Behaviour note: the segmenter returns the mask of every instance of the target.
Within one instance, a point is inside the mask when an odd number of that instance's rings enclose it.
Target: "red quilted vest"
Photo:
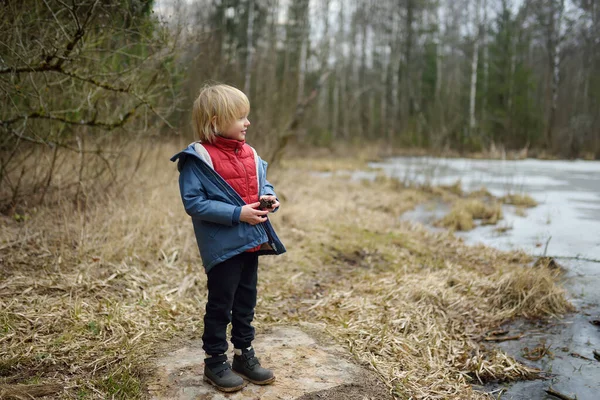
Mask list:
[[[202,143],[210,155],[213,165],[214,170],[237,192],[247,204],[254,203],[259,201],[259,193],[256,164],[252,148],[243,141],[224,138],[220,136],[216,136],[214,143]],[[248,251],[258,251],[259,247],[252,249]]]

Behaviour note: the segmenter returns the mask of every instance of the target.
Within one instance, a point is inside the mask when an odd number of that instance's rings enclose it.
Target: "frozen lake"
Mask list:
[[[540,206],[527,210],[527,216],[520,217],[508,211],[502,224],[513,228],[500,236],[493,227],[481,227],[470,239],[504,249],[522,249],[533,255],[541,255],[548,241],[547,255],[600,259],[600,162],[583,161],[499,160],[450,159],[422,157],[401,157],[389,159],[385,162],[371,164],[372,167],[382,169],[389,175],[404,181],[437,184],[451,184],[460,181],[464,190],[475,190],[483,186],[492,193],[499,196],[511,193],[527,193],[538,202]]]
[[[589,260],[600,260],[600,162],[580,161],[502,160],[450,159],[426,157],[398,157],[370,165],[402,181],[409,182],[450,185],[460,181],[465,192],[485,187],[494,195],[501,196],[508,194],[529,194],[539,203],[537,207],[526,209],[526,216],[517,216],[513,206],[504,206],[504,219],[498,225],[512,229],[499,233],[495,226],[481,226],[469,232],[456,232],[470,243],[480,242],[503,250],[521,249],[530,254],[560,257],[557,261],[566,268],[565,283],[571,301],[577,308],[577,312],[544,325],[519,321],[510,325],[509,330],[525,333],[520,341],[504,342],[498,345],[509,354],[526,364],[542,369],[552,375],[552,379],[518,382],[506,386],[493,384],[485,390],[497,389],[494,398],[503,389],[502,399],[544,400],[549,398],[543,390],[550,386],[567,395],[577,395],[578,400],[596,400],[600,398],[600,363],[593,359],[592,350],[600,350],[600,329],[589,323],[592,319],[600,319],[600,263]],[[403,218],[428,224],[446,214],[449,208],[441,206],[433,210],[426,205],[404,214]],[[554,357],[545,357],[535,363],[522,358],[522,348],[533,348],[541,343],[548,343]],[[573,353],[585,355],[589,360],[573,357]],[[368,171],[354,177],[371,177]]]

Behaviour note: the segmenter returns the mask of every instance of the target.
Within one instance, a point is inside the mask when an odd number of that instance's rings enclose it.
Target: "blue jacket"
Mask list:
[[[191,216],[195,234],[205,271],[208,273],[213,266],[247,250],[263,244],[258,252],[259,255],[284,253],[286,249],[277,236],[269,220],[256,225],[240,222],[241,207],[246,204],[230,185],[212,168],[212,163],[205,149],[198,143],[192,143],[184,150],[174,155],[170,161],[178,161],[180,193],[186,212]],[[259,195],[276,195],[272,185],[266,180],[267,164],[255,153],[259,191]]]

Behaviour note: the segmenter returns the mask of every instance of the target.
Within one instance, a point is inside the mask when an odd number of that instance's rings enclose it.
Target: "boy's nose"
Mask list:
[[[245,127],[246,126],[249,126],[250,125],[250,121],[246,118],[244,122]]]

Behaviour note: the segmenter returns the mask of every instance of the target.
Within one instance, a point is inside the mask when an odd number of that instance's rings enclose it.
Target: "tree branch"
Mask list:
[[[270,162],[272,167],[280,162],[284,150],[291,138],[296,135],[296,131],[302,120],[305,111],[308,107],[316,98],[320,90],[327,80],[331,72],[332,71],[325,71],[311,91],[309,95],[296,105],[296,108],[292,118],[287,125],[283,134],[279,136],[277,146],[273,152]]]
[[[81,76],[73,72],[65,70],[60,63],[57,65],[48,66],[43,71],[53,71],[81,81],[86,82],[109,91],[129,94],[136,98],[140,103],[136,108],[143,104],[149,108],[151,112],[161,119],[170,129],[175,129],[150,103],[139,95],[131,91],[131,86],[121,87],[111,85],[105,82],[102,82],[90,77]],[[37,113],[33,113],[27,116],[18,116],[5,121],[0,121],[1,124],[7,125],[24,118],[42,118],[56,120],[70,124],[94,126],[102,127],[109,130],[123,125],[123,123],[111,124],[99,123],[95,121],[95,117],[92,121],[84,122],[71,121],[58,117]],[[43,70],[38,68],[38,72]],[[31,68],[29,72],[34,71]],[[153,80],[157,77],[155,76]]]
[[[140,106],[145,103],[141,102],[124,115],[119,121],[111,123],[97,121],[95,117],[90,120],[83,120],[77,121],[52,115],[35,112],[25,115],[20,115],[7,120],[1,121],[0,119],[0,125],[8,126],[20,120],[35,119],[46,119],[73,125],[97,127],[107,130],[112,130],[121,127],[126,123],[128,119],[132,117]]]
[[[60,57],[56,55],[57,52],[47,55],[39,64],[34,66],[30,65],[15,67],[6,67],[0,69],[0,74],[5,74],[9,73],[18,74],[22,73],[35,72],[58,71],[62,70],[62,66],[69,56],[79,41],[84,37],[87,24],[90,20],[96,6],[100,0],[95,0],[89,9],[82,25],[76,17],[77,30],[71,39],[66,45]],[[68,10],[74,15],[73,9]],[[57,62],[52,63],[55,59]]]

